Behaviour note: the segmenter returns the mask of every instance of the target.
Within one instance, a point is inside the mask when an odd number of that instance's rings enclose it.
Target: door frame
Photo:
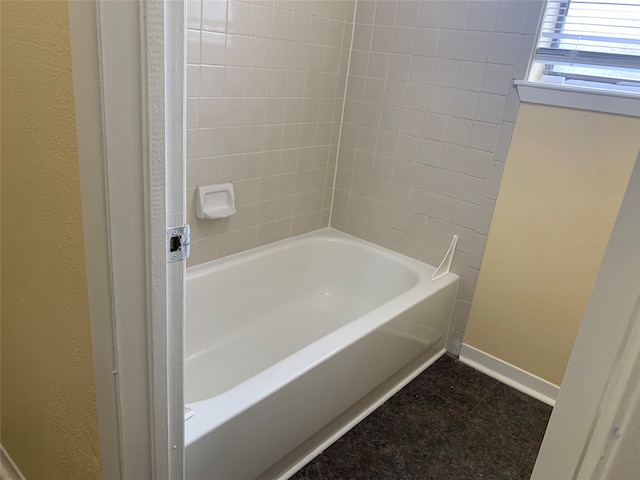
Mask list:
[[[586,309],[532,475],[532,479],[565,478],[606,478],[606,472],[611,466],[618,448],[631,438],[632,418],[627,414],[640,397],[637,381],[640,371],[640,250],[640,218],[637,213],[640,202],[640,157],[639,153],[598,274],[594,288]]]
[[[184,224],[186,220],[184,134],[184,2],[157,2],[142,0],[119,2],[100,0],[96,2],[68,2],[85,250],[93,348],[100,444],[103,478],[116,479],[136,478],[177,479],[184,477],[184,422],[182,381],[185,269],[185,261],[166,263],[167,228]]]
[[[184,1],[157,2],[149,0],[123,1],[99,0],[95,2],[68,2],[84,232],[103,478],[115,479],[132,478],[176,479],[184,477],[183,369],[185,262],[166,263],[166,228],[186,223],[184,132],[185,113],[184,98]],[[571,421],[573,408],[586,398],[568,388],[572,383],[579,387],[588,369],[577,360],[568,369],[541,453],[533,477],[560,460],[550,454],[562,439],[561,422]],[[577,455],[564,460],[563,467],[574,473],[590,462],[589,455],[597,453],[586,436],[579,440]],[[612,387],[606,383],[616,369],[613,360],[602,373],[603,383],[595,389],[599,399]],[[572,356],[591,347],[579,335]],[[585,429],[593,429],[598,419],[593,410]]]

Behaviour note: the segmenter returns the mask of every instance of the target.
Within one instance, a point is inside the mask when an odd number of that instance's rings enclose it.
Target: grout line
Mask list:
[[[499,382],[497,379],[493,386],[491,386],[487,392],[478,402],[468,413],[469,415],[473,413],[476,410],[478,406],[484,402]]]
[[[354,6],[352,22],[352,30],[349,49],[349,53],[346,72],[345,75],[345,80],[342,110],[339,127],[340,127],[337,145],[336,158],[334,169],[334,176],[331,195],[331,201],[329,209],[329,213],[328,226],[331,226],[335,195],[338,164],[341,141],[344,121],[344,115],[346,102],[349,77],[353,47],[355,28],[356,23],[355,21],[358,4],[358,0],[354,0]],[[341,49],[345,49],[344,48],[341,44]]]
[[[474,406],[470,411],[468,411],[466,415],[471,415],[477,408],[482,402],[484,402],[489,395],[500,382],[497,380],[495,380],[495,383],[491,386],[480,400]],[[464,365],[459,359],[451,355],[450,356],[455,359],[456,363],[460,365]],[[480,373],[481,375],[485,376],[489,376],[485,374],[476,370],[476,372]]]

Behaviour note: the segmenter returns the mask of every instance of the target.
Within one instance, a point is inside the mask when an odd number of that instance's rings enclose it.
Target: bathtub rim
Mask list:
[[[284,250],[290,245],[308,241],[319,240],[342,241],[346,243],[356,244],[369,250],[398,262],[412,269],[426,269],[431,276],[437,267],[371,242],[330,227],[324,227],[316,230],[266,244],[218,258],[196,265],[187,268],[186,275],[186,280],[195,279],[208,274],[254,258],[261,258],[272,252]]]
[[[451,273],[435,281],[431,281],[431,274],[436,270],[433,266],[329,227],[321,229],[245,251],[192,267],[187,270],[187,280],[200,277],[232,266],[238,263],[267,255],[275,250],[280,251],[295,243],[318,239],[351,243],[400,263],[419,276],[415,285],[393,298],[304,347],[222,393],[196,402],[184,402],[195,414],[185,422],[185,447],[196,442],[226,422],[245,411],[325,361],[408,310],[435,293],[458,281],[458,275]]]

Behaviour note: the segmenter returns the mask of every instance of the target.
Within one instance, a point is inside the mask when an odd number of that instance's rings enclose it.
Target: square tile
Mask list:
[[[185,15],[186,19],[186,28],[199,30],[201,26],[202,0],[186,0],[186,10]]]
[[[225,35],[221,33],[208,32],[202,31],[201,58],[202,65],[225,65],[225,52],[226,48],[225,39]],[[237,58],[240,58],[244,60],[246,53],[244,49],[248,49],[248,40],[243,44],[242,42],[238,42],[234,49],[230,50],[230,55],[237,55]],[[237,37],[243,39],[247,37]]]
[[[226,32],[227,15],[227,0],[202,0],[202,29],[208,31],[224,33]]]

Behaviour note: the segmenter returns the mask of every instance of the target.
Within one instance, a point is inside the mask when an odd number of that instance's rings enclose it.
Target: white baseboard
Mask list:
[[[3,480],[25,480],[25,478],[20,471],[6,451],[0,443],[0,469],[1,473],[0,478]]]
[[[553,384],[522,369],[464,343],[463,342],[460,352],[460,361],[493,378],[549,405],[554,406],[559,389],[557,385]]]

